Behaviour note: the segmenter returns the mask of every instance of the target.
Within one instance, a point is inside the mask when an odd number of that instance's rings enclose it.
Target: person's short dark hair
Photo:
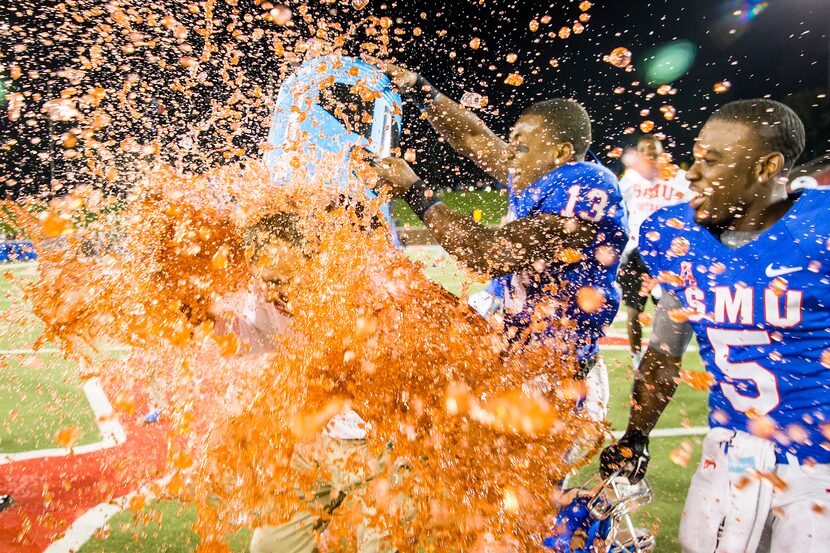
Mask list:
[[[640,136],[637,140],[637,144],[644,142],[651,142],[657,144],[662,144],[662,142],[659,138],[654,135],[650,134],[645,134]]]
[[[272,240],[280,240],[288,242],[295,246],[301,246],[304,238],[298,228],[298,216],[291,212],[280,212],[263,216],[256,223],[245,230],[243,238],[246,246],[252,248],[251,257],[253,261],[257,260],[263,248]]]
[[[784,156],[787,169],[791,168],[804,150],[806,141],[804,124],[793,110],[782,103],[766,99],[750,99],[731,102],[721,107],[712,114],[709,121],[715,120],[740,123],[749,127],[761,143],[768,148],[770,152],[779,152]]]
[[[576,156],[580,158],[584,157],[590,147],[592,139],[590,118],[584,107],[574,100],[560,98],[541,101],[529,106],[521,116],[532,115],[541,117],[551,133],[561,140],[569,142],[574,146]]]

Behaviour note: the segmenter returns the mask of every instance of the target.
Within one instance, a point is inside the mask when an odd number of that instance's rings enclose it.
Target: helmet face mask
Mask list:
[[[593,502],[589,504],[592,515],[600,519],[611,518],[619,518],[637,511],[641,507],[653,501],[653,491],[647,480],[642,480],[635,484],[631,484],[626,478],[613,474],[607,480],[603,481],[594,498]]]
[[[634,528],[629,515],[653,500],[653,492],[646,478],[633,485],[626,479],[614,474],[603,482],[597,474],[588,480],[575,498],[557,514],[553,536],[544,540],[544,545],[560,553],[632,553],[653,551],[655,545],[654,537],[647,532]]]

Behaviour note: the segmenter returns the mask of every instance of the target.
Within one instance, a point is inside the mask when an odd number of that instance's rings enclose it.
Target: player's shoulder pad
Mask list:
[[[642,259],[649,269],[650,273],[656,274],[660,267],[660,260],[665,252],[670,251],[671,243],[675,238],[691,231],[695,226],[694,213],[688,203],[682,203],[660,208],[649,216],[641,225],[639,234],[640,238],[638,246]]]
[[[830,207],[830,187],[820,188],[804,189],[800,194],[797,200],[797,209],[792,211],[788,215],[796,218],[800,220],[809,219],[812,214],[826,213]],[[810,224],[819,225],[830,228],[830,219],[821,216],[820,220],[813,220],[809,221]]]
[[[787,228],[798,246],[810,257],[815,257],[825,260],[830,260],[830,209],[830,187],[821,189],[804,189],[795,204],[785,216]]]
[[[619,189],[618,180],[615,174],[603,165],[596,163],[583,161],[566,164],[552,171],[540,179],[540,184],[544,183],[545,187],[560,186],[565,183],[572,184],[579,184],[584,187],[589,188],[608,188]]]
[[[694,213],[687,202],[660,208],[645,219],[641,227],[640,236],[647,239],[649,244],[656,246],[669,242],[675,237],[691,230],[696,224],[693,217]],[[640,243],[640,249],[646,244]]]

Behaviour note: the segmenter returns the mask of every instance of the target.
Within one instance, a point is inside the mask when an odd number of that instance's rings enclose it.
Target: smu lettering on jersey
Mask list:
[[[543,213],[584,220],[597,224],[598,232],[595,241],[583,249],[579,261],[549,263],[541,272],[531,269],[502,277],[499,284],[504,287],[505,328],[523,330],[531,323],[533,310],[548,294],[549,285],[554,284],[565,301],[565,315],[576,324],[576,354],[580,360],[592,357],[598,352],[597,339],[603,335],[605,327],[611,324],[619,306],[619,293],[614,285],[620,254],[627,239],[626,228],[627,222],[617,178],[610,170],[596,163],[577,162],[564,165],[549,173],[519,193],[509,182],[508,189],[509,221]],[[576,291],[585,286],[594,287],[604,298],[602,305],[588,312],[581,309],[576,300]]]
[[[710,426],[759,433],[775,443],[779,462],[786,462],[786,454],[821,463],[830,463],[830,445],[821,430],[830,431],[830,371],[826,367],[830,353],[830,206],[830,191],[807,190],[800,194],[787,214],[754,240],[735,250],[725,246],[709,231],[694,222],[692,209],[686,204],[663,208],[642,225],[640,251],[649,270],[680,301],[699,342],[701,356],[714,381],[710,393]],[[760,430],[767,426],[761,416],[772,420],[776,429],[770,435]]]

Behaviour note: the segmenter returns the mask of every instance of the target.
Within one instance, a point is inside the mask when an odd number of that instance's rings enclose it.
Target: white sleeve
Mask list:
[[[631,197],[633,193],[635,185],[642,179],[638,172],[630,168],[626,168],[626,169],[619,181],[621,193],[622,193],[625,204],[630,206]]]
[[[693,194],[690,188],[690,183],[686,176],[686,171],[679,170],[674,179],[674,187],[678,193],[679,199],[678,203],[684,203],[689,201]]]

